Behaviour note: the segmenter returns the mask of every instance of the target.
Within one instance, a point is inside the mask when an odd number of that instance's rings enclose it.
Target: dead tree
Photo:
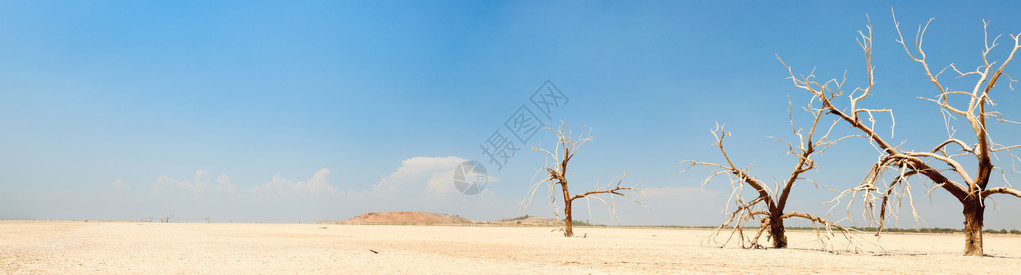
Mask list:
[[[560,196],[563,202],[564,212],[563,226],[561,229],[566,237],[573,237],[572,203],[577,199],[588,198],[597,199],[606,205],[612,215],[614,211],[613,196],[620,196],[631,200],[641,206],[645,207],[641,202],[624,192],[641,193],[636,184],[626,187],[620,186],[627,174],[614,178],[610,183],[595,190],[573,195],[569,191],[567,177],[568,164],[584,143],[592,140],[592,135],[583,133],[576,138],[572,137],[571,131],[565,132],[565,123],[562,122],[561,126],[556,130],[550,126],[544,128],[552,131],[559,140],[552,152],[542,148],[538,145],[529,146],[536,150],[544,152],[548,155],[547,164],[536,172],[547,175],[543,180],[533,183],[527,196],[524,201],[526,208],[530,203],[536,193],[542,186],[547,186],[555,218],[560,219],[556,206],[557,196],[556,192],[559,186]],[[609,203],[599,195],[609,195]],[[553,163],[548,163],[551,157]]]
[[[790,116],[792,130],[799,140],[796,146],[773,137],[773,139],[787,146],[789,154],[797,157],[793,170],[785,180],[776,184],[772,188],[764,182],[751,175],[749,168],[742,169],[736,166],[723,146],[724,138],[731,135],[719,124],[711,131],[715,138],[715,143],[726,163],[724,164],[686,160],[681,164],[689,164],[685,170],[695,166],[703,166],[713,173],[702,182],[703,187],[718,176],[727,176],[731,183],[730,198],[737,205],[737,209],[731,212],[728,219],[718,227],[708,238],[721,247],[725,246],[734,236],[738,235],[742,248],[762,248],[758,241],[762,234],[768,230],[772,248],[784,248],[788,245],[784,221],[793,218],[800,218],[812,223],[823,249],[834,250],[836,241],[836,229],[846,241],[847,248],[854,252],[861,251],[852,231],[828,220],[802,212],[785,212],[788,198],[795,184],[801,182],[813,182],[801,175],[816,168],[814,157],[844,138],[830,139],[829,135],[836,123],[831,124],[821,137],[815,138],[820,121],[825,111],[809,106],[804,109],[815,116],[806,134],[795,126],[793,116]],[[747,240],[747,247],[742,223],[753,219],[759,220],[759,228],[754,237]],[[746,202],[742,195],[744,185],[753,188],[757,196]],[[715,240],[727,226],[731,226],[730,236],[722,243]],[[820,233],[820,224],[827,234]]]
[[[1005,146],[993,142],[987,130],[987,120],[1007,122],[999,112],[987,110],[994,105],[989,95],[1001,77],[1011,78],[1002,72],[1021,46],[1018,35],[1010,35],[1015,42],[1006,59],[998,66],[986,56],[998,45],[995,38],[989,45],[986,21],[983,28],[986,35],[985,48],[982,52],[982,64],[975,71],[961,72],[952,63],[934,75],[926,60],[926,56],[922,48],[923,36],[932,18],[924,26],[920,25],[916,34],[914,52],[906,45],[894,16],[895,25],[899,36],[898,40],[912,60],[921,64],[925,75],[938,91],[936,97],[923,99],[933,102],[939,106],[946,124],[947,139],[926,151],[910,151],[891,144],[875,131],[874,114],[886,112],[892,116],[892,109],[869,109],[861,106],[861,101],[871,95],[874,84],[872,58],[872,25],[867,25],[867,34],[860,31],[858,42],[864,54],[867,77],[866,88],[856,87],[849,96],[850,101],[847,110],[835,107],[833,99],[843,94],[842,87],[846,77],[839,82],[835,79],[820,83],[814,80],[814,75],[796,77],[789,66],[780,61],[786,67],[794,85],[811,93],[822,105],[822,109],[844,121],[862,133],[879,152],[878,158],[859,185],[842,192],[833,200],[839,203],[839,199],[850,196],[851,200],[847,205],[848,212],[855,201],[862,201],[864,215],[870,226],[877,225],[877,236],[882,230],[887,212],[897,215],[896,210],[906,196],[916,221],[921,219],[914,211],[910,179],[918,175],[927,186],[928,194],[937,189],[945,190],[962,204],[964,217],[965,255],[983,256],[982,233],[985,199],[994,194],[1005,194],[1021,198],[1021,192],[1010,187],[1009,183],[1002,187],[987,188],[995,167],[991,159],[998,152],[1006,152],[1012,161],[1018,158],[1010,150],[1021,146]],[[938,77],[950,68],[960,77],[973,76],[978,78],[971,91],[955,91],[944,86]],[[955,132],[948,119],[964,116],[974,134],[974,142],[969,143],[955,137]],[[975,158],[974,177],[958,159],[969,155]],[[877,200],[879,215],[875,215]],[[952,147],[960,147],[956,152]]]

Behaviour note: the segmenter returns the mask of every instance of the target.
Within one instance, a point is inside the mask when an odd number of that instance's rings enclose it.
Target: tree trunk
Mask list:
[[[774,217],[771,217],[769,223],[771,239],[772,239],[772,246],[775,248],[787,248],[787,239],[785,234],[785,230],[783,220],[779,215],[774,215]]]
[[[561,187],[565,210],[564,227],[564,233],[565,237],[574,237],[573,231],[572,206],[572,198],[571,198],[566,179],[565,180],[562,176],[558,178],[558,182]],[[566,158],[562,165],[562,171],[566,171]],[[565,157],[570,154],[565,153]]]
[[[572,200],[566,200],[565,205],[564,233],[565,237],[574,237],[573,230],[572,207]]]
[[[965,256],[984,256],[983,249],[982,236],[984,213],[984,205],[981,204],[982,200],[979,198],[974,198],[963,201],[964,207],[963,213],[965,217],[965,226],[964,231],[966,239],[965,248]]]

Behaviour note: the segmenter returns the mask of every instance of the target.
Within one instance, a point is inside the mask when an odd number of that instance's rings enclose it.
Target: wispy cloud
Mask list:
[[[130,185],[127,184],[122,180],[120,178],[109,185],[110,188],[116,191],[122,191],[130,188]]]
[[[216,189],[218,191],[225,192],[231,194],[237,193],[236,192],[236,187],[232,184],[230,179],[227,175],[223,174],[219,175],[216,180],[217,184]]]
[[[192,180],[178,180],[165,175],[158,178],[151,186],[151,191],[154,193],[161,193],[174,190],[183,190],[194,194],[201,193],[207,189],[211,185],[211,181],[208,176],[209,174],[207,170],[197,169]],[[229,188],[233,188],[229,182],[229,178],[225,175],[220,175],[217,180],[219,184],[217,187],[218,190]],[[222,178],[225,182],[220,182]]]
[[[338,191],[337,187],[331,185],[326,177],[332,172],[326,168],[319,169],[309,180],[295,182],[284,177],[279,174],[275,174],[269,182],[258,186],[252,187],[251,191],[256,192],[279,193],[304,192],[319,193],[334,193]]]

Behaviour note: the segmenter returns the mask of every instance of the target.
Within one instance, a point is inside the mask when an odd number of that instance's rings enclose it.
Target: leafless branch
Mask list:
[[[769,137],[786,146],[789,154],[796,156],[797,161],[789,176],[775,187],[776,193],[770,191],[763,182],[750,175],[748,169],[741,169],[735,165],[723,144],[725,138],[731,134],[725,131],[723,126],[718,124],[711,131],[715,139],[715,144],[726,163],[722,164],[689,160],[684,161],[680,164],[688,164],[684,171],[694,166],[705,166],[712,174],[702,182],[703,186],[720,175],[727,175],[731,185],[731,191],[728,200],[737,205],[737,209],[729,213],[729,218],[717,228],[706,240],[715,246],[723,247],[737,236],[742,248],[763,248],[758,242],[763,233],[768,230],[773,247],[780,248],[788,246],[783,220],[792,217],[801,217],[823,224],[827,232],[835,224],[823,219],[798,212],[784,213],[785,207],[791,191],[797,181],[807,181],[816,184],[800,175],[817,168],[813,157],[846,137],[831,140],[829,136],[836,122],[825,128],[826,132],[819,137],[815,134],[822,131],[818,125],[827,110],[813,107],[811,103],[804,109],[814,116],[811,125],[806,131],[795,126],[791,105],[789,100],[788,116],[791,122],[793,134],[799,139],[797,145],[773,137]],[[759,220],[759,228],[751,239],[744,235],[742,223],[754,219]],[[758,195],[746,203],[740,195],[744,185],[753,188]],[[727,226],[731,226],[730,234],[724,242],[716,240]],[[871,40],[863,40],[862,45],[871,45]],[[819,238],[829,238],[819,234]],[[842,230],[847,231],[842,227],[838,227]]]
[[[1003,193],[1020,197],[1017,190],[1007,187],[987,188],[991,172],[996,169],[991,158],[995,152],[1006,151],[1010,154],[1012,163],[1016,157],[1010,150],[1021,147],[1021,145],[1005,146],[994,143],[987,130],[987,118],[1010,124],[1000,113],[986,108],[995,106],[989,94],[1001,76],[1006,76],[1010,83],[1015,81],[1003,72],[1021,46],[1019,35],[1010,34],[1015,43],[1009,54],[1002,62],[991,60],[989,55],[998,44],[998,35],[990,41],[988,32],[989,22],[983,20],[984,48],[981,52],[982,64],[973,71],[963,72],[953,64],[948,65],[934,75],[922,46],[927,28],[934,21],[933,17],[917,28],[913,48],[907,45],[900,28],[900,24],[893,14],[894,24],[900,44],[910,59],[920,64],[926,76],[939,93],[936,97],[922,99],[935,103],[940,108],[947,130],[948,138],[930,150],[921,152],[902,150],[899,145],[894,147],[876,132],[873,112],[891,112],[891,109],[863,107],[864,99],[873,92],[874,70],[872,63],[871,26],[867,26],[868,33],[859,32],[858,43],[864,54],[866,74],[866,88],[856,88],[849,98],[849,109],[845,111],[835,106],[833,99],[841,94],[841,87],[846,80],[846,75],[839,81],[834,79],[821,83],[814,80],[814,75],[796,77],[791,67],[779,60],[786,69],[795,87],[810,92],[814,101],[822,102],[820,109],[837,117],[859,131],[880,151],[880,155],[859,185],[839,192],[831,202],[840,203],[842,197],[850,197],[847,207],[848,212],[856,201],[862,202],[863,215],[870,224],[878,224],[881,232],[888,209],[895,205],[891,199],[895,199],[898,208],[906,197],[917,223],[921,218],[917,214],[911,194],[911,177],[919,175],[933,185],[926,193],[930,194],[933,189],[943,189],[959,200],[965,208],[965,220],[968,243],[966,255],[981,255],[981,213],[984,209],[983,200],[991,194]],[[953,91],[945,87],[938,77],[950,68],[961,77],[973,77],[978,78],[971,91]],[[956,116],[964,117],[974,133],[975,141],[973,145],[954,137],[956,131],[949,123]],[[953,158],[971,155],[976,159],[977,171],[972,175],[960,161]],[[959,146],[961,152],[948,152],[946,147],[952,144]],[[876,200],[881,201],[878,206],[879,213],[878,220],[874,213]],[[949,179],[947,175],[958,177],[964,182],[959,183]],[[942,164],[949,168],[933,167],[929,162]],[[868,123],[864,122],[863,115],[868,115]],[[886,177],[893,177],[892,181],[887,182]],[[834,87],[829,83],[841,83]],[[895,124],[891,118],[891,130]],[[896,217],[896,212],[889,212]]]
[[[621,186],[627,172],[616,178],[607,185],[594,190],[575,195],[571,195],[568,187],[567,176],[568,163],[587,141],[592,141],[591,130],[587,133],[582,128],[582,133],[576,137],[572,135],[572,131],[565,131],[566,124],[562,121],[560,127],[554,129],[551,125],[544,128],[553,132],[558,141],[553,151],[546,150],[537,145],[530,145],[533,149],[546,153],[547,157],[546,165],[536,171],[536,177],[540,173],[546,176],[540,180],[535,181],[535,177],[526,198],[523,200],[525,207],[529,205],[538,190],[544,186],[548,187],[551,206],[555,218],[559,219],[558,211],[556,205],[557,198],[556,191],[558,186],[564,206],[563,230],[566,237],[573,237],[572,204],[574,200],[584,198],[595,198],[606,205],[612,216],[615,212],[615,206],[612,199],[614,195],[623,197],[633,201],[643,207],[647,207],[634,197],[626,192],[631,192],[641,194],[641,190],[637,188],[637,184],[630,186]],[[597,196],[604,194],[611,195],[610,203]]]

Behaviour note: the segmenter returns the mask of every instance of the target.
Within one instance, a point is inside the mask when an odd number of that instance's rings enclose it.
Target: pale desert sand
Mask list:
[[[831,253],[820,250],[818,243],[809,232],[789,232],[790,249],[751,250],[736,248],[711,248],[700,244],[709,230],[609,228],[576,228],[576,233],[587,238],[566,238],[546,227],[498,227],[288,224],[237,224],[94,222],[32,222],[0,221],[0,273],[375,273],[738,273],[977,273],[1016,274],[1021,270],[1021,237],[986,233],[985,257],[962,257],[963,236],[959,234],[888,234],[881,239],[886,252],[872,246],[862,254]]]

